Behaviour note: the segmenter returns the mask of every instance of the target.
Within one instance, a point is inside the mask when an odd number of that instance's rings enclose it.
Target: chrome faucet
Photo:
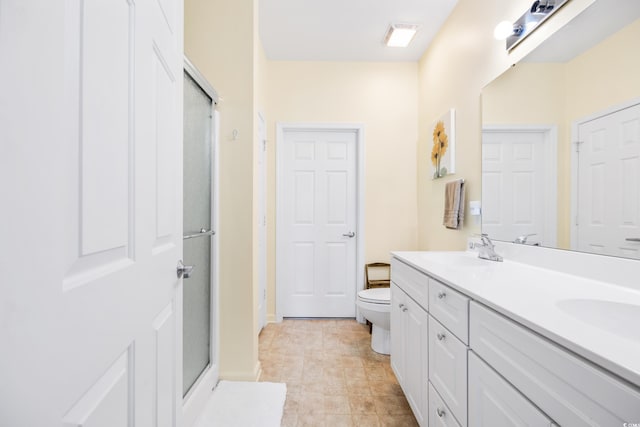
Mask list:
[[[473,247],[478,250],[478,256],[479,258],[493,261],[502,262],[503,258],[495,252],[495,247],[493,243],[487,234],[481,234],[480,237],[482,244],[478,243],[474,243]]]
[[[531,233],[533,234],[524,234],[517,237],[514,241],[514,243],[519,244],[527,244],[527,240],[529,236],[530,237],[536,235],[536,233]]]

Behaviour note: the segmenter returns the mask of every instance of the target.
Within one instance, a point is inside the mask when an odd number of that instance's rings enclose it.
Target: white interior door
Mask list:
[[[357,226],[357,170],[357,135],[355,131],[326,130],[285,130],[279,147],[278,222],[277,283],[280,303],[279,314],[284,317],[355,317]]]
[[[640,103],[614,113],[608,114],[579,125],[578,130],[579,151],[578,156],[578,189],[577,250],[610,255],[616,255],[640,259]]]
[[[0,72],[0,139],[3,151],[0,162],[0,186],[3,199],[0,248],[2,279],[0,283],[0,338],[3,349],[0,353],[0,426],[179,426],[181,421],[177,409],[181,401],[181,282],[176,275],[176,263],[182,254],[182,155],[181,151],[182,91],[182,1],[72,0],[51,2],[47,0],[3,0],[0,4],[0,50],[4,60]]]
[[[555,154],[549,130],[519,129],[483,129],[482,150],[482,192],[483,196],[482,217],[482,232],[498,240],[513,241],[519,236],[534,234],[528,238],[527,243],[539,243],[545,246],[554,246],[556,241],[556,192],[556,171]]]

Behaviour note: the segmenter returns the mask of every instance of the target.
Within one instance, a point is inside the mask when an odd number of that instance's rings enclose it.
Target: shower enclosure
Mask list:
[[[215,232],[216,202],[215,173],[216,169],[215,132],[217,95],[205,79],[189,62],[185,61],[184,83],[183,160],[183,258],[184,264],[194,268],[184,276],[183,287],[183,391],[186,423],[203,403],[217,381],[218,374],[217,341],[217,295],[215,290],[217,237]]]

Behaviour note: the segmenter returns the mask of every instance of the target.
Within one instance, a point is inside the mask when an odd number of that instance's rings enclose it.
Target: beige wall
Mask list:
[[[268,320],[273,320],[275,313],[275,140],[276,122],[335,123],[357,123],[365,125],[365,262],[388,261],[390,250],[417,250],[416,183],[415,157],[417,137],[417,63],[321,62],[268,61],[268,167],[269,173],[268,196],[268,254]]]
[[[630,54],[640,39],[640,21],[639,19],[581,55],[565,63],[521,63],[500,76],[484,89],[482,99],[484,124],[555,124],[558,128],[558,247],[569,248],[571,224],[570,216],[571,188],[572,125],[576,120],[618,104],[640,97],[640,55]]]
[[[504,42],[493,39],[493,29],[497,23],[503,20],[515,21],[532,3],[528,0],[507,1],[502,0],[461,0],[420,61],[419,66],[419,139],[417,155],[418,223],[419,249],[426,250],[464,249],[468,235],[481,231],[479,225],[468,218],[462,231],[448,230],[442,225],[444,184],[451,179],[465,178],[467,187],[467,200],[480,200],[481,196],[481,107],[480,94],[484,86],[523,57],[550,35],[589,5],[594,0],[573,0],[560,10],[538,30],[533,33],[509,54],[504,50]],[[437,118],[450,108],[456,108],[456,174],[433,182],[428,175],[428,168],[431,144],[431,126]]]
[[[573,121],[593,113],[640,96],[640,55],[639,51],[640,35],[640,19],[634,22],[567,64],[567,119]]]
[[[255,128],[257,85],[259,81],[256,48],[257,26],[256,13],[257,1],[185,0],[185,54],[215,88],[222,97],[217,109],[221,112],[220,135],[220,229],[218,234],[220,241],[220,280],[219,284],[220,312],[220,377],[228,379],[251,380],[256,378],[259,372],[256,325],[254,255],[253,186]],[[238,130],[238,138],[234,140],[232,136],[234,128]]]

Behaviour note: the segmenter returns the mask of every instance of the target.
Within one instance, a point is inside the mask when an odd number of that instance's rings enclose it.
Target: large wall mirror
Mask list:
[[[499,240],[640,259],[640,0],[596,0],[591,6],[542,44],[529,55],[484,88],[482,95],[483,122],[482,149],[482,231]]]

